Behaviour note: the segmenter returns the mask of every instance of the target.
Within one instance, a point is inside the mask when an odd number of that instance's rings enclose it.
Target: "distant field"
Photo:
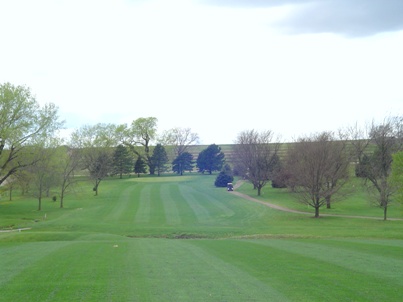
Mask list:
[[[370,206],[359,190],[347,200],[336,204],[327,213],[376,216],[380,219],[358,219],[338,217],[325,217],[315,220],[309,215],[294,214],[274,210],[257,203],[240,198],[223,189],[212,186],[216,175],[194,175],[112,179],[102,182],[98,196],[92,196],[91,185],[84,182],[65,201],[66,208],[59,210],[57,202],[45,201],[42,212],[36,211],[37,201],[16,196],[10,203],[4,196],[0,203],[0,229],[32,228],[26,231],[0,232],[0,301],[400,301],[403,294],[403,221],[382,221],[381,210]],[[267,187],[261,199],[296,208],[302,206],[293,202],[286,192],[273,190]],[[389,214],[396,218],[403,218],[401,208],[396,204]],[[255,193],[249,184],[244,184],[239,190],[254,197]]]

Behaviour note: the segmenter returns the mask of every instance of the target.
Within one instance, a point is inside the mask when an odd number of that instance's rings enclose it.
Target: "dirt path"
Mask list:
[[[27,230],[29,230],[32,228],[17,228],[19,229],[14,229],[0,230],[0,233],[13,232],[19,232]]]
[[[313,213],[311,212],[305,212],[283,207],[273,204],[272,203],[259,200],[242,193],[236,191],[232,191],[231,194],[233,194],[245,199],[264,205],[273,209],[291,213],[294,213],[308,215],[313,215]],[[320,214],[320,216],[324,217],[331,216],[336,217],[353,218],[366,219],[383,220],[383,216],[382,218],[378,217],[362,216],[344,215],[332,214]],[[239,180],[234,186],[234,190],[238,188],[246,181],[242,180]],[[403,219],[395,218],[389,218],[386,220],[394,220],[403,221]]]

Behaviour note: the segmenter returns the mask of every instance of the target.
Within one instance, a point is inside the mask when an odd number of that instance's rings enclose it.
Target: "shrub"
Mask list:
[[[226,187],[228,183],[229,183],[233,182],[234,178],[233,176],[229,175],[222,171],[223,172],[220,172],[215,181],[215,186],[218,187]]]

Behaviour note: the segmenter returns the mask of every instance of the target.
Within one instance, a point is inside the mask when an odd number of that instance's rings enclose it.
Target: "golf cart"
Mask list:
[[[227,183],[227,191],[233,191],[233,184],[231,183]]]

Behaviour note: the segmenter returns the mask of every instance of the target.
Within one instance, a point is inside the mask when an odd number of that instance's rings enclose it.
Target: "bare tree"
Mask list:
[[[359,156],[361,150],[356,150],[361,175],[365,180],[365,184],[371,197],[373,197],[376,204],[383,209],[383,218],[387,221],[387,210],[392,199],[391,198],[396,191],[396,185],[390,179],[391,170],[393,159],[393,154],[401,150],[403,146],[403,117],[387,117],[380,123],[373,122],[370,126],[368,133],[369,133],[368,144],[363,152],[364,156]]]
[[[76,184],[78,180],[75,176],[75,173],[80,169],[81,159],[80,149],[74,149],[70,147],[61,147],[59,158],[59,166],[61,179],[59,187],[60,187],[60,208],[64,208],[64,198],[66,194],[67,190]]]
[[[159,137],[160,142],[164,145],[170,145],[174,146],[174,151],[175,157],[179,157],[182,154],[188,150],[189,146],[198,142],[199,138],[198,134],[191,131],[191,128],[181,128],[177,127],[164,132],[160,138]]]
[[[299,201],[312,207],[315,209],[315,218],[319,217],[319,208],[326,204],[330,207],[330,201],[336,197],[340,197],[341,189],[345,184],[348,178],[349,156],[346,146],[346,141],[340,140],[336,140],[333,134],[329,132],[323,132],[309,137],[301,138],[294,144],[290,148],[287,155],[287,171],[291,171],[288,181],[289,188],[294,192]]]
[[[273,173],[274,166],[277,156],[278,151],[280,147],[280,143],[272,143],[273,135],[272,131],[268,131],[258,132],[254,130],[248,130],[242,132],[239,134],[233,147],[234,156],[238,171],[241,171],[252,183],[257,190],[258,197],[259,195],[260,197],[262,188],[271,180]]]
[[[31,192],[38,200],[38,211],[42,211],[42,201],[43,197],[48,197],[50,189],[56,185],[58,181],[58,173],[56,173],[58,162],[55,157],[56,152],[57,148],[50,146],[37,147],[33,156],[36,160],[35,159],[35,164],[31,165],[26,168],[32,177],[32,188]]]
[[[98,149],[97,152],[86,153],[85,157],[86,167],[88,169],[90,177],[94,183],[93,191],[96,196],[98,195],[98,191],[99,185],[104,178],[112,171],[112,164],[111,166],[112,159],[111,155],[109,151],[105,149]]]

